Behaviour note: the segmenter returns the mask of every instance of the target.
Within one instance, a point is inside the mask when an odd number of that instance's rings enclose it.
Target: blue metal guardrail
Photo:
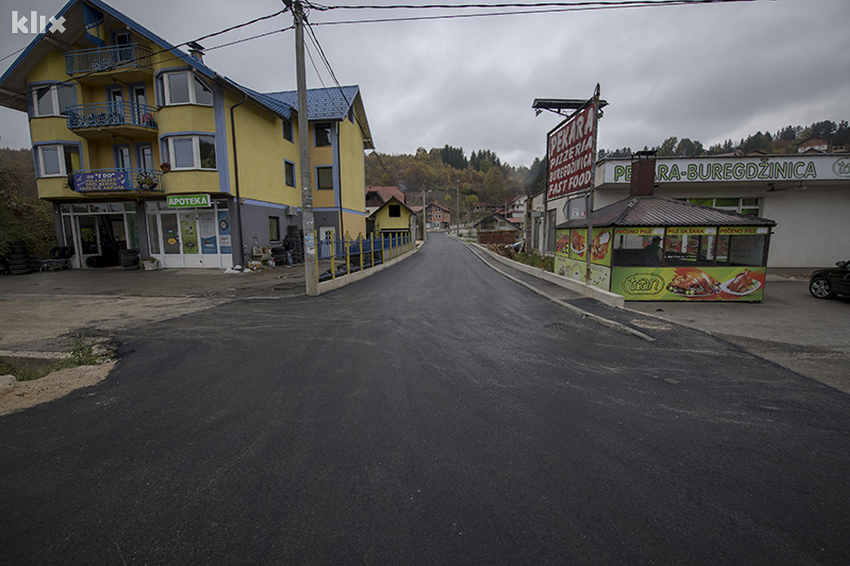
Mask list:
[[[68,52],[65,54],[66,60],[66,74],[71,75],[86,72],[98,72],[129,68],[139,68],[152,69],[151,62],[151,50],[137,44],[129,44],[102,48],[98,48]]]
[[[70,188],[78,192],[140,191],[162,191],[162,171],[134,168],[114,168],[112,169],[96,169],[76,171],[70,175],[68,180]]]
[[[121,101],[110,102],[70,106],[66,107],[67,127],[72,130],[80,128],[133,125],[157,130],[156,113],[156,108],[150,106]]]
[[[318,261],[317,262],[317,281],[324,281],[373,267],[400,256],[414,249],[414,243],[409,232],[389,234],[384,237],[377,237],[373,235],[369,238],[360,237],[353,239],[347,236],[343,239],[335,239],[331,231],[331,237],[323,240],[316,239],[317,255],[318,260],[331,260],[331,268],[322,273],[318,273]],[[337,261],[344,262],[337,267]]]

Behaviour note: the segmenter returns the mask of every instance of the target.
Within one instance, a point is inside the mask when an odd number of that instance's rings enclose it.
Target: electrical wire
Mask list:
[[[578,0],[580,1],[562,2],[497,3],[457,4],[391,5],[347,5],[327,6],[310,2],[311,7],[318,11],[351,10],[406,10],[429,9],[492,9],[515,8],[585,7],[603,6],[622,7],[651,5],[688,4],[751,2],[757,0],[627,0],[623,1],[611,0]]]
[[[417,16],[317,22],[313,24],[318,26],[359,24],[366,23],[386,23],[479,18],[483,17],[528,15],[608,10],[618,9],[696,5],[708,3],[727,3],[752,2],[757,0],[632,0],[624,2],[601,1],[529,3],[525,4],[424,5],[420,6],[411,5],[335,6],[313,6],[317,11],[352,10],[369,8],[377,10],[382,9],[490,9],[510,7],[523,9],[507,11],[466,14],[447,14],[432,16]]]
[[[308,32],[307,35],[316,48],[320,56],[334,83],[338,89],[348,108],[352,107],[354,101],[350,101],[335,74],[329,60],[328,60],[311,24],[305,19],[305,28]],[[401,187],[390,170],[389,170],[378,152],[373,150],[371,154],[375,156],[379,164],[395,186]],[[371,140],[371,136],[367,135],[366,130],[356,112],[352,112],[353,117],[359,128],[363,138],[367,138]],[[319,78],[324,87],[324,82]],[[317,68],[316,73],[319,74]],[[336,106],[335,109],[339,110]]]
[[[278,12],[264,16],[259,17],[244,23],[235,25],[229,28],[203,36],[194,40],[180,44],[177,46],[187,45],[193,42],[199,42],[208,38],[223,34],[258,22],[274,18],[278,16],[282,15],[288,11],[288,7],[278,11]]]

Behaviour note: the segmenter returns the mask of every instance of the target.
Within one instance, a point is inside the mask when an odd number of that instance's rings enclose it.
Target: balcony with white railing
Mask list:
[[[122,45],[74,51],[65,53],[67,74],[73,76],[83,73],[124,73],[145,70],[149,75],[152,71],[151,57],[153,52],[148,48],[137,44]]]
[[[114,135],[118,135],[130,138],[150,137],[156,134],[157,128],[156,116],[157,112],[156,108],[150,106],[121,101],[71,106],[66,107],[67,127],[75,133],[83,137],[94,138],[104,138]]]
[[[162,171],[134,168],[114,168],[112,169],[101,169],[79,170],[70,175],[68,180],[70,188],[80,193],[107,192],[145,191],[154,192],[163,191],[162,182]]]

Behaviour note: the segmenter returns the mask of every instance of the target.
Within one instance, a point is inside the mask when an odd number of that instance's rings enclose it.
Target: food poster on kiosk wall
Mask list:
[[[626,300],[657,301],[661,300],[762,301],[765,276],[761,246],[749,244],[747,239],[737,240],[735,259],[743,261],[749,265],[729,265],[729,237],[749,235],[765,237],[768,229],[760,227],[672,227],[667,229],[664,245],[665,267],[615,267],[612,279],[612,292],[623,295]],[[714,262],[726,264],[721,266],[705,265]]]
[[[570,230],[557,230],[555,261],[555,273],[576,280],[584,282],[586,273],[587,229],[574,229]],[[593,229],[594,238],[591,244],[591,285],[608,290],[611,277],[611,248],[612,232],[610,228]]]

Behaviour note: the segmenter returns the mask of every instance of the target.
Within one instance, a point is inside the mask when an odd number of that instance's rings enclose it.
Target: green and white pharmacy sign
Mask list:
[[[171,195],[167,197],[167,204],[168,208],[186,208],[209,207],[211,206],[210,196],[207,194],[202,194],[198,195]]]

